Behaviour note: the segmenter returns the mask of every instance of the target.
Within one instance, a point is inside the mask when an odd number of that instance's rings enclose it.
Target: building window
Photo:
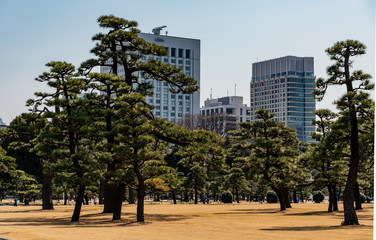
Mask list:
[[[243,110],[244,109],[240,108],[240,115],[243,115]],[[242,122],[242,121],[241,120],[241,122]]]
[[[161,115],[160,112],[156,112],[156,115],[159,116]]]
[[[184,102],[180,101],[179,100],[178,105],[183,105],[183,103]]]
[[[160,98],[161,95],[157,93],[156,96],[156,98]]]
[[[163,110],[168,110],[168,106],[163,106]]]
[[[185,69],[186,71],[190,71],[190,67],[188,66],[186,66]]]
[[[183,49],[178,49],[178,56],[179,58],[183,58]]]
[[[175,100],[171,100],[170,104],[171,102],[171,105],[175,105]]]
[[[191,53],[190,55],[191,51],[192,50],[186,49],[185,52],[185,58],[191,58],[191,55],[190,57]]]
[[[185,106],[190,106],[190,102],[185,102]]]
[[[178,117],[182,117],[182,113],[178,113]]]
[[[181,112],[183,111],[183,108],[182,107],[178,107],[178,111]]]
[[[166,105],[168,104],[168,100],[163,100],[163,104]]]
[[[172,57],[176,57],[176,48],[171,48],[171,55]]]
[[[190,60],[187,60],[185,61],[186,65],[190,65]]]
[[[171,118],[172,117],[175,117],[175,113],[170,113]]]
[[[171,97],[171,99],[175,99],[175,96],[177,95],[172,94]]]
[[[171,108],[171,111],[175,111],[175,107],[173,105]]]
[[[153,99],[149,99],[148,101],[151,105],[153,103]]]
[[[178,64],[183,64],[183,60],[178,60]]]
[[[182,95],[178,95],[178,99],[183,99],[183,96]]]
[[[160,110],[160,106],[158,104],[156,107],[157,110]]]
[[[175,64],[176,62],[176,60],[175,59],[171,59],[171,63]]]
[[[166,63],[168,63],[168,58],[163,58],[163,62]]]
[[[168,94],[163,94],[163,96],[166,100],[168,98]]]
[[[163,117],[167,117],[168,115],[168,113],[167,112],[163,112]]]
[[[188,112],[190,111],[190,108],[185,108],[185,111]]]
[[[158,99],[157,98],[156,103],[159,103],[160,105],[160,100]]]

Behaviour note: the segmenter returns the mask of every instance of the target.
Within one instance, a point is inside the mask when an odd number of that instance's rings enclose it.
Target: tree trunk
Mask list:
[[[67,205],[67,201],[68,197],[67,196],[67,192],[65,191],[63,192],[64,196],[64,205]]]
[[[77,193],[75,206],[71,221],[74,222],[79,221],[80,213],[84,197],[85,189],[85,185],[79,185],[79,189]]]
[[[272,187],[273,191],[277,194],[280,204],[280,210],[282,211],[286,210],[286,208],[284,200],[285,199],[283,195],[283,191],[281,191],[281,190],[274,187]]]
[[[135,202],[135,196],[133,187],[129,186],[128,188],[129,192],[129,204],[134,204]]]
[[[86,193],[84,198],[85,200],[85,204],[88,205],[89,205],[89,199],[87,194]]]
[[[118,184],[114,183],[110,183],[108,181],[105,185],[104,194],[104,208],[103,213],[112,213],[115,211],[116,203],[115,204],[116,198],[116,192],[118,188]]]
[[[286,208],[292,208],[292,207],[290,203],[289,195],[288,190],[287,188],[283,187],[282,189],[285,205]]]
[[[195,197],[194,204],[198,204],[198,185],[196,180],[195,182],[194,189],[195,193]]]
[[[103,205],[104,201],[103,202],[104,198],[105,184],[105,183],[103,179],[100,180],[99,190],[98,199],[99,197],[98,202],[98,204],[101,205]]]
[[[355,196],[355,182],[353,181],[355,173],[349,171],[349,174],[345,189],[343,196],[344,214],[344,220],[341,225],[359,225],[358,219],[355,210],[354,206]]]
[[[176,195],[175,190],[172,190],[172,196],[174,205],[175,204],[177,204],[176,199]]]
[[[124,195],[125,195],[126,185],[125,183],[120,183],[118,186],[117,193],[116,191],[115,205],[113,215],[113,220],[117,220],[121,219],[122,204]]]
[[[235,189],[236,197],[237,204],[238,203],[240,203],[239,198],[239,194],[237,186]]]
[[[339,189],[337,196],[337,200],[339,201],[340,200],[341,190],[342,190],[340,186]]]
[[[359,186],[358,182],[356,182],[355,187],[355,210],[359,210],[362,209],[362,206],[360,194]]]
[[[138,198],[137,203],[137,222],[144,222],[144,204],[145,190],[144,181],[139,181],[137,195]]]
[[[294,203],[298,203],[297,198],[297,194],[296,190],[293,190],[293,201]]]
[[[338,202],[336,190],[336,185],[333,185],[332,193],[333,195],[333,211],[339,211],[338,206]]]
[[[43,176],[42,196],[42,208],[43,210],[47,210],[54,209],[52,198],[52,174],[48,173],[44,173]]]
[[[328,184],[330,185],[327,185],[328,190],[329,194],[329,202],[328,209],[328,213],[333,212],[333,189],[332,185]]]
[[[301,202],[304,203],[304,197],[303,192],[301,189],[300,192]]]
[[[189,202],[188,193],[186,189],[185,188],[184,196],[184,200],[185,202]]]

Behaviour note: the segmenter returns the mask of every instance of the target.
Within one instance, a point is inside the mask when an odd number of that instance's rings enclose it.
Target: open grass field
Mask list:
[[[135,222],[136,205],[124,205],[122,220],[113,222],[111,214],[101,214],[102,206],[95,205],[83,206],[79,223],[71,223],[70,218],[73,211],[73,206],[55,206],[55,211],[46,210],[42,211],[40,206],[22,206],[16,207],[10,206],[0,207],[0,238],[15,240],[16,239],[126,239],[274,239],[283,240],[287,239],[300,240],[306,239],[323,240],[329,239],[354,240],[361,240],[372,239],[373,231],[373,204],[363,204],[364,209],[357,212],[361,226],[340,226],[343,216],[343,212],[326,214],[327,204],[317,204],[309,203],[292,205],[293,208],[281,213],[277,204],[242,203],[244,204],[214,204],[206,205],[176,204],[146,204],[145,209],[146,224],[139,224]]]

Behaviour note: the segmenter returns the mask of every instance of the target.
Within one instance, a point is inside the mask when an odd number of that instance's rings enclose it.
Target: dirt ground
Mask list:
[[[13,240],[20,239],[125,239],[274,239],[283,240],[291,239],[295,240],[306,239],[324,240],[328,239],[355,240],[361,240],[372,239],[373,233],[373,204],[363,204],[364,209],[357,212],[361,226],[340,226],[343,216],[343,212],[335,213],[326,213],[327,204],[316,204],[312,203],[298,204],[293,204],[292,208],[280,213],[278,204],[241,203],[242,204],[211,204],[207,205],[179,204],[146,204],[145,209],[145,224],[136,223],[136,205],[124,205],[123,210],[122,220],[112,221],[112,214],[101,214],[102,206],[95,205],[83,206],[79,223],[71,223],[70,218],[74,209],[72,205],[62,206],[55,206],[55,210],[41,210],[41,206],[6,206],[0,207],[0,238]]]

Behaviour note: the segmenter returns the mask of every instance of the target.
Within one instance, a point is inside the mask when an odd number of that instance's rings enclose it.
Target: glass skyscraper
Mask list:
[[[283,122],[286,126],[291,127],[296,129],[299,140],[306,142],[314,142],[310,135],[315,129],[311,122],[316,116],[311,112],[315,110],[315,100],[312,94],[314,87],[315,78],[314,73],[314,61],[313,57],[305,57],[287,56],[270,60],[254,63],[252,65],[252,79],[250,85],[250,93],[251,121],[255,121],[254,111],[258,109],[266,109],[275,114],[273,121],[278,121]]]

